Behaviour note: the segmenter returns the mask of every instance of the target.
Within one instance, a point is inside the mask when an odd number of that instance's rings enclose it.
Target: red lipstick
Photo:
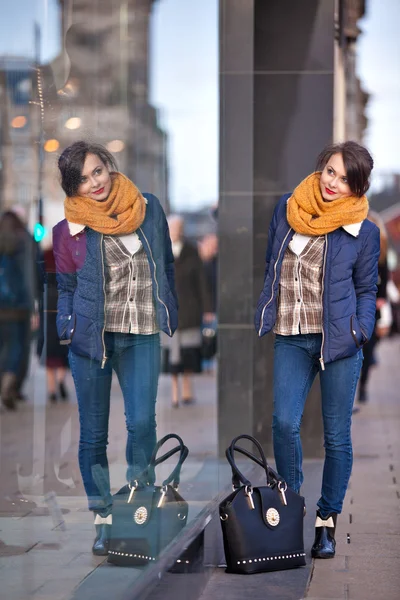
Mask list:
[[[335,195],[337,193],[333,191],[332,191],[329,189],[325,187],[325,190],[327,194],[331,195]]]
[[[103,187],[98,190],[92,193],[98,195],[102,193],[103,193],[105,188]]]

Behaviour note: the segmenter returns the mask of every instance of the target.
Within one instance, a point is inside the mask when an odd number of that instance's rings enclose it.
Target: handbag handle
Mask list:
[[[249,458],[255,462],[264,469],[264,463],[256,456],[246,449],[235,445],[235,451],[239,452]],[[286,484],[285,480],[273,469],[268,464],[268,473],[270,477],[269,485],[277,483]]]
[[[263,468],[266,474],[267,485],[271,486],[275,483],[271,473],[261,444],[253,437],[247,434],[242,434],[233,439],[230,446],[226,451],[226,457],[232,469],[232,484],[236,489],[242,484],[246,486],[252,486],[251,482],[243,475],[236,465],[234,457],[234,452],[239,451],[258,464]],[[250,452],[236,445],[240,439],[246,439],[252,442],[256,447],[260,455],[260,458],[258,458]]]
[[[145,485],[154,485],[156,477],[155,476],[155,468],[170,458],[170,457],[179,452],[179,458],[177,464],[169,476],[163,481],[162,486],[166,486],[172,482],[174,487],[178,486],[180,482],[180,475],[182,466],[189,453],[188,449],[184,444],[182,438],[176,434],[172,433],[166,435],[158,441],[154,449],[149,463],[147,467],[137,479],[138,483]],[[161,447],[171,439],[176,439],[179,444],[158,458],[157,455]]]

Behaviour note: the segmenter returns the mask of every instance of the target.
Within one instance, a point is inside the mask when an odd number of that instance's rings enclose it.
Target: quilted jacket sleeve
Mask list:
[[[278,218],[278,213],[280,206],[280,201],[275,208],[271,222],[269,227],[268,236],[267,248],[266,253],[265,264],[264,281],[267,276],[272,255],[272,247],[275,234],[277,226]]]
[[[174,259],[168,224],[164,213],[163,211],[164,231],[165,260],[165,271],[167,276],[170,289],[174,297],[176,304],[178,310],[178,301],[175,284],[175,276]]]
[[[260,335],[261,318],[262,314],[262,309],[265,303],[265,290],[267,286],[267,282],[269,267],[272,257],[272,253],[273,243],[279,218],[279,214],[282,209],[280,204],[284,201],[282,197],[274,209],[273,216],[270,223],[268,233],[268,238],[265,262],[264,281],[263,289],[260,295],[255,312],[254,323],[256,331]],[[261,336],[264,335],[265,331],[261,332]]]
[[[355,288],[357,303],[357,316],[364,339],[364,343],[371,337],[375,325],[376,299],[378,275],[378,262],[380,251],[380,238],[379,229],[374,225],[371,231],[366,238],[363,248],[356,262],[353,272],[353,280]]]
[[[66,232],[63,228],[63,221],[53,228],[53,249],[56,265],[56,271],[58,294],[57,330],[60,340],[66,339],[68,326],[71,318],[73,303],[73,299],[77,284],[76,268],[67,245]]]

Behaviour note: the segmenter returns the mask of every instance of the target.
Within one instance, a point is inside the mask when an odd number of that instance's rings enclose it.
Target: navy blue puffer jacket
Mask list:
[[[100,361],[104,364],[105,358],[104,335],[105,311],[105,295],[103,235],[91,229],[87,228],[75,235],[71,235],[68,222],[64,219],[53,228],[53,248],[57,271],[58,293],[57,329],[61,342],[68,344],[74,353]],[[158,199],[150,194],[143,194],[147,202],[145,218],[137,233],[148,257],[153,287],[153,297],[157,312],[157,322],[161,330],[172,336],[177,327],[178,317],[178,303],[175,290],[174,269],[174,261],[168,227],[164,212]]]
[[[356,354],[362,345],[371,337],[375,323],[376,299],[380,245],[379,229],[372,222],[364,220],[356,237],[341,227],[325,236],[325,243],[322,284],[323,330],[320,362],[323,369],[326,363]],[[276,321],[280,274],[285,251],[295,232],[289,225],[286,216],[287,201],[291,194],[286,194],[279,201],[275,209],[269,230],[264,286],[259,299],[255,315],[255,327],[260,337],[272,330]]]

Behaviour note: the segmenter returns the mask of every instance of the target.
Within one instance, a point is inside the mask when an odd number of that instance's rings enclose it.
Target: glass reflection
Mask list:
[[[207,251],[210,235],[215,237],[216,221],[210,210],[217,198],[217,113],[217,1],[210,0],[195,8],[182,0],[116,0],[92,2],[88,0],[16,0],[3,23],[3,40],[0,52],[0,211],[11,208],[25,226],[30,246],[24,270],[33,270],[37,288],[21,325],[18,376],[12,382],[12,401],[7,407],[9,392],[1,395],[4,411],[0,416],[1,519],[0,552],[7,573],[7,558],[21,554],[29,567],[19,582],[22,597],[42,585],[45,592],[51,584],[41,565],[46,563],[51,548],[53,565],[62,568],[68,555],[85,557],[74,581],[74,587],[105,558],[90,554],[94,536],[101,543],[108,540],[109,511],[114,494],[147,470],[156,441],[173,430],[191,450],[182,467],[180,493],[186,515],[175,529],[171,528],[156,552],[142,551],[142,556],[158,556],[171,537],[194,518],[218,490],[218,472],[216,460],[215,351],[216,320],[203,319],[203,313],[215,314],[215,292],[201,308],[196,322],[197,350],[204,347],[205,331],[214,337],[213,349],[196,357],[200,363],[190,394],[197,402],[173,411],[170,374],[158,375],[160,366],[159,329],[174,329],[174,291],[167,274],[170,254],[163,213],[178,212],[185,221],[185,236],[205,266],[202,275],[210,292],[215,285],[216,243],[211,254]],[[141,245],[128,247],[105,232],[100,246],[90,223],[85,231],[66,231],[52,240],[52,228],[64,218],[63,197],[57,165],[64,150],[79,140],[103,146],[118,164],[118,169],[147,197],[146,214],[150,215],[154,195],[160,202],[160,221],[142,232]],[[104,293],[121,305],[122,287],[126,293],[122,305],[131,305],[124,278],[128,271],[142,302],[145,323],[155,329],[136,334],[133,316],[125,331],[113,331],[109,320],[102,340],[90,307],[101,312],[102,267],[104,271]],[[157,465],[155,487],[162,495],[162,485],[177,464],[169,446],[166,459]],[[87,513],[87,498],[104,522],[93,524]],[[126,361],[132,368],[117,367],[119,377],[111,378],[111,365]],[[127,338],[145,335],[147,344],[127,345]],[[0,307],[0,327],[10,325],[4,307]],[[141,401],[124,409],[123,394]],[[87,354],[77,354],[66,366],[65,357],[76,349]],[[105,370],[97,350],[106,345]],[[82,167],[78,177],[97,177]],[[2,331],[0,344],[11,337]],[[71,344],[58,344],[58,335]],[[92,426],[97,417],[102,427]]]

